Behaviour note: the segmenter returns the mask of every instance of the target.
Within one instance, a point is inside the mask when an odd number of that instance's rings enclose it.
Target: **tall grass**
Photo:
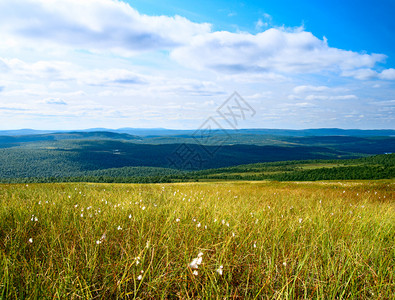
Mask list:
[[[119,184],[50,184],[0,185],[0,299],[109,299],[113,298],[158,299],[164,298],[199,299],[392,299],[395,292],[395,222],[393,181],[370,182],[280,183],[271,182],[205,183],[133,185]],[[189,264],[203,252],[201,264],[194,266]]]

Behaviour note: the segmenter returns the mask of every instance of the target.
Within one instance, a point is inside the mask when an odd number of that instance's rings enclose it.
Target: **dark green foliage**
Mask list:
[[[392,176],[391,156],[381,156],[373,159],[369,158],[351,162],[356,169],[352,171],[348,166],[346,171],[342,167],[351,159],[390,152],[395,148],[395,138],[387,136],[374,137],[368,136],[274,136],[246,130],[238,132],[234,131],[224,139],[226,135],[215,132],[212,137],[196,141],[190,132],[175,136],[139,137],[124,133],[108,132],[69,132],[33,135],[13,136],[0,136],[0,181],[5,182],[89,181],[112,182],[159,182],[215,179],[252,180],[272,179],[279,180],[302,180],[356,178],[387,178]],[[328,170],[309,170],[299,165],[315,163],[335,164],[330,168],[341,168]],[[178,150],[185,146],[190,153]],[[187,157],[199,157],[193,161]],[[340,158],[342,165],[336,165]],[[326,162],[306,160],[324,160]]]
[[[276,176],[272,176],[272,179],[283,181],[305,181],[328,180],[345,180],[368,179],[373,180],[380,179],[384,179],[395,178],[395,167],[369,166],[346,166],[348,167],[324,168],[314,169],[312,170],[296,171],[288,173],[280,174]]]
[[[338,180],[375,179],[388,179],[395,178],[395,154],[387,154],[358,159],[344,160],[313,160],[291,161],[272,162],[243,165],[232,167],[188,172],[171,169],[143,167],[134,167],[118,168],[103,170],[89,171],[79,176],[37,177],[14,178],[0,179],[0,182],[11,183],[32,183],[55,182],[92,182],[115,183],[155,183],[178,182],[200,181],[215,180],[249,180],[253,181],[260,180],[294,181]]]
[[[287,160],[321,159],[336,158],[353,158],[358,155],[314,146],[267,146],[245,145],[227,145],[220,147],[213,157],[208,154],[216,151],[217,146],[207,146],[203,149],[199,145],[193,144],[188,145],[193,153],[200,154],[201,162],[192,166],[181,160],[179,165],[173,167],[169,162],[169,158],[178,158],[177,150],[181,144],[166,144],[160,145],[138,144],[125,141],[105,140],[94,141],[84,140],[60,141],[33,143],[18,147],[4,149],[0,149],[0,178],[27,177],[49,177],[82,176],[87,171],[101,170],[113,168],[132,167],[155,167],[185,169],[198,169],[217,168],[250,163]]]

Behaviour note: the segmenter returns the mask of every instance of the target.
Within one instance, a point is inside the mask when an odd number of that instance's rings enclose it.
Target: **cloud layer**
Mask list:
[[[256,35],[245,33],[215,32],[194,37],[190,44],[175,49],[172,53],[172,57],[182,64],[198,69],[208,68],[221,72],[237,73],[242,72],[252,72],[257,73],[261,72],[298,73],[316,73],[324,71],[330,71],[352,76],[361,69],[370,70],[378,63],[384,61],[387,56],[380,54],[362,54],[329,47],[327,41],[319,39],[309,32],[298,30],[290,30],[272,28]]]
[[[150,16],[141,14],[125,2],[109,0],[20,0],[8,1],[2,0],[0,4],[0,24],[5,41],[11,37],[14,41],[20,39],[20,43],[31,43],[36,46],[45,44],[85,49],[91,51],[112,51],[126,55],[134,54],[146,51],[165,50],[171,51],[171,57],[182,65],[199,70],[207,69],[225,73],[249,72],[254,73],[315,73],[325,71],[335,72],[360,79],[368,79],[374,77],[391,80],[395,79],[395,70],[391,69],[378,73],[372,69],[387,58],[382,54],[363,54],[330,47],[325,38],[321,40],[303,29],[272,28],[257,34],[239,32],[235,33],[224,31],[212,31],[210,24],[192,22],[182,16]]]
[[[25,39],[31,42],[58,44],[73,47],[79,47],[93,51],[110,50],[118,50],[125,53],[132,53],[150,50],[169,49],[182,44],[187,40],[195,35],[210,31],[210,25],[194,23],[180,16],[171,17],[163,16],[149,16],[141,14],[124,2],[108,0],[49,0],[19,0],[11,1],[1,0],[0,5],[0,24],[3,32],[11,36]]]

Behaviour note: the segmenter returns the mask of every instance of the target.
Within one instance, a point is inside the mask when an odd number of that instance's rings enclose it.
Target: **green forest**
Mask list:
[[[189,131],[176,135],[154,135],[140,136],[124,133],[100,131],[88,132],[69,132],[21,135],[13,136],[0,135],[0,182],[53,182],[76,181],[109,182],[162,182],[212,180],[292,180],[371,179],[393,178],[393,155],[383,153],[391,153],[395,147],[395,138],[391,136],[370,136],[381,132],[361,131],[358,136],[310,136],[308,131],[296,132],[294,136],[264,134],[251,131],[230,131],[226,134],[215,132],[202,136]]]
[[[83,172],[85,174],[78,176],[27,177],[11,178],[1,178],[0,182],[9,183],[64,182],[92,182],[115,183],[152,183],[229,180],[235,181],[240,180],[254,180],[297,181],[338,180],[355,180],[360,179],[365,180],[388,179],[395,178],[395,154],[386,154],[357,159],[339,160],[312,160],[286,161],[262,163],[242,165],[225,168],[212,169],[197,171],[186,171],[162,168],[142,167],[127,167]]]

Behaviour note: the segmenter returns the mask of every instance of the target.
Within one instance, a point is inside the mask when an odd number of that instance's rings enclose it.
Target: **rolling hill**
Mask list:
[[[384,135],[378,136],[370,136],[371,132],[378,135],[378,131],[358,131],[362,134],[351,136],[347,135],[335,136],[325,135],[319,136],[307,135],[312,132],[321,134],[342,131],[340,130],[312,130],[298,131],[294,136],[278,135],[268,135],[266,130],[256,130],[232,131],[225,134],[217,130],[206,136],[198,136],[187,131],[180,135],[140,136],[125,133],[101,131],[76,131],[7,136],[0,136],[0,179],[43,177],[67,177],[98,176],[113,177],[120,173],[124,177],[138,177],[174,175],[181,170],[186,171],[221,168],[247,164],[284,161],[350,159],[394,152],[395,146],[395,137],[386,135],[392,131],[379,131]],[[166,132],[163,128],[156,130]],[[356,132],[344,130],[351,134]],[[113,170],[123,168],[120,172]],[[283,131],[289,134],[292,131]]]

